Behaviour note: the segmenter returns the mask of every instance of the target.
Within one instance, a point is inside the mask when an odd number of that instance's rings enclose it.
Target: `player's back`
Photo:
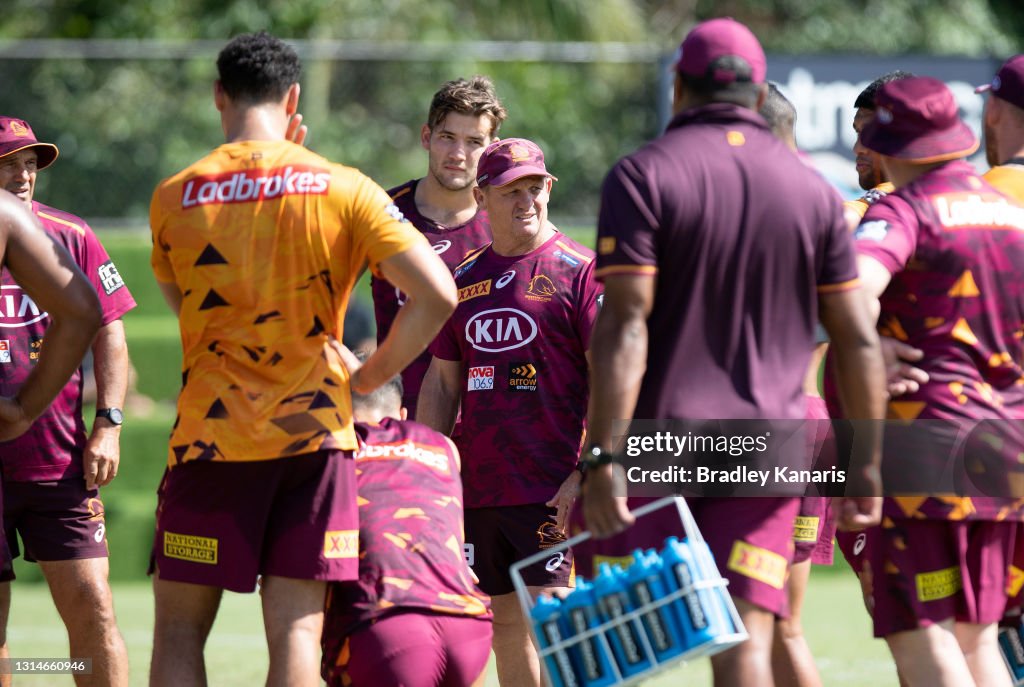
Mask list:
[[[195,459],[258,460],[325,448],[354,448],[345,375],[327,343],[329,334],[340,338],[348,296],[359,267],[367,258],[375,268],[374,247],[382,242],[377,230],[394,222],[385,192],[356,170],[333,164],[303,148],[284,141],[247,141],[222,145],[205,158],[162,183],[155,192],[150,214],[154,240],[153,265],[159,280],[174,283],[182,294],[180,321],[183,350],[183,387],[179,402],[179,422],[171,443],[181,454],[177,461]]]
[[[650,326],[649,357],[657,373],[646,375],[635,417],[803,419],[804,403],[801,382],[812,349],[816,316],[816,284],[820,284],[835,228],[843,224],[840,199],[821,177],[801,162],[751,111],[718,104],[682,114],[666,134],[624,160],[619,175],[652,192],[645,200],[654,230],[659,274]],[[714,391],[691,394],[692,389]]]
[[[1024,164],[1018,163],[1006,163],[992,168],[983,175],[984,179],[999,191],[1011,197],[1020,204],[1024,204]]]

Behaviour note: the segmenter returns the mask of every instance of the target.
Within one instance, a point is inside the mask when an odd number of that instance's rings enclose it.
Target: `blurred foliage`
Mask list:
[[[319,153],[362,169],[387,187],[423,174],[425,159],[417,135],[432,94],[444,80],[479,72],[492,76],[511,114],[502,134],[532,137],[543,146],[560,181],[551,208],[556,215],[593,216],[601,178],[615,159],[658,133],[659,62],[614,63],[486,62],[473,60],[459,44],[474,40],[619,42],[652,46],[667,56],[693,21],[727,14],[749,23],[770,52],[802,53],[839,52],[874,53],[917,52],[1006,55],[1020,49],[1024,25],[1024,5],[1018,0],[587,0],[452,0],[435,4],[409,0],[137,0],[5,0],[0,39],[140,39],[224,41],[233,34],[265,28],[284,38],[315,40],[404,41],[446,46],[444,59],[431,61],[353,62],[306,60],[302,107],[312,131],[308,144]],[[5,59],[0,74],[0,112],[28,119],[40,137],[61,147],[61,160],[38,177],[38,199],[88,217],[146,217],[151,190],[159,180],[202,156],[222,140],[219,119],[211,101],[214,55],[208,50],[188,59]]]

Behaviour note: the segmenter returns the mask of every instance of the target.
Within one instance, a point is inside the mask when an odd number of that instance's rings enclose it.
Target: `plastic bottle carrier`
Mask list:
[[[543,595],[533,599],[523,581],[522,570],[546,563],[555,555],[591,538],[589,530],[512,565],[509,572],[537,646],[547,685],[554,687],[606,687],[612,685],[635,685],[693,659],[713,655],[745,641],[749,637],[708,548],[684,499],[669,496],[631,511],[638,519],[663,508],[676,508],[686,538],[682,541],[670,536],[661,552],[635,550],[632,563],[627,570],[603,564],[592,582],[577,578],[577,587],[562,600]]]

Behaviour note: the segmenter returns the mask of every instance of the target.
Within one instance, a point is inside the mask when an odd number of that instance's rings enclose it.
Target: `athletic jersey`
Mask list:
[[[0,464],[4,481],[46,481],[83,476],[82,457],[87,435],[82,416],[82,371],[79,367],[55,399],[23,435],[11,441],[0,443]],[[88,224],[78,217],[33,201],[31,209],[48,234],[64,247],[95,288],[103,310],[103,326],[112,323],[137,305],[114,264]],[[0,274],[2,293],[0,297],[0,395],[13,397],[28,376],[43,350],[46,330],[50,321],[4,268]]]
[[[461,362],[461,430],[455,440],[463,459],[462,474],[467,508],[537,504],[550,500],[577,464],[588,400],[587,353],[598,304],[599,286],[593,281],[593,253],[559,233],[525,256],[499,256],[489,245],[454,271],[460,303],[430,349],[440,359]]]
[[[633,417],[637,419],[756,419],[803,420],[805,412],[803,381],[814,345],[818,294],[857,288],[856,259],[838,195],[816,171],[810,169],[770,131],[759,114],[736,105],[718,103],[683,111],[674,118],[664,135],[619,161],[604,181],[598,225],[598,279],[623,274],[655,277],[654,307],[647,321],[649,334],[646,367]]]
[[[844,201],[844,207],[857,213],[859,217],[863,218],[868,209],[875,203],[888,194],[894,192],[894,187],[892,183],[888,182],[882,182],[859,198],[854,200]]]
[[[1002,193],[1014,199],[1020,204],[1024,204],[1024,158],[1015,158],[1007,163],[992,168],[982,176],[988,183]]]
[[[420,214],[415,202],[415,191],[420,180],[416,179],[394,188],[388,192],[395,204],[412,225],[424,235],[449,269],[454,270],[469,253],[490,242],[490,227],[487,213],[481,210],[466,223],[453,227],[446,227]],[[378,343],[384,340],[405,300],[405,295],[383,278],[374,277],[371,281],[377,329]],[[408,410],[409,417],[416,418],[416,404],[422,381],[430,364],[431,355],[426,350],[402,372],[403,390],[403,404]]]
[[[919,390],[889,401],[890,419],[937,421],[915,426],[926,428],[935,444],[925,448],[922,434],[891,426],[885,437],[885,460],[896,466],[909,452],[946,451],[937,457],[948,462],[949,450],[958,449],[969,455],[978,436],[966,437],[981,420],[1010,420],[1024,398],[1022,329],[1024,310],[1024,210],[982,180],[967,161],[954,161],[934,169],[872,205],[854,234],[858,252],[879,261],[893,276],[880,301],[879,331],[924,351],[923,359],[916,364],[931,377]],[[886,502],[888,516],[946,519],[1000,519],[1020,516],[1010,500],[913,496]],[[1003,463],[1011,469],[1017,460],[1015,451]],[[997,433],[1012,424],[999,422]],[[916,448],[904,445],[907,440],[916,441]]]
[[[183,383],[169,448],[170,466],[191,460],[256,461],[330,449],[355,449],[347,372],[328,343],[330,335],[342,339],[343,319],[352,286],[366,261],[375,272],[379,262],[424,241],[374,182],[356,170],[333,163],[300,146],[284,141],[245,141],[222,145],[208,156],[160,184],[153,195],[150,218],[153,235],[152,264],[158,281],[175,284],[183,296],[179,320],[183,351]]]
[[[356,458],[360,530],[359,578],[357,582],[329,584],[323,636],[338,643],[362,626],[390,611],[407,610],[490,618],[490,599],[475,586],[464,553],[462,489],[454,447],[446,436],[415,422],[384,418],[379,425],[356,423],[360,446]]]

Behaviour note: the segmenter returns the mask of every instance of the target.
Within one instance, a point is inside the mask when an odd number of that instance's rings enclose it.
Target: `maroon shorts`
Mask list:
[[[97,489],[88,490],[82,477],[40,482],[4,482],[4,528],[11,555],[16,558],[21,553],[16,535],[20,535],[24,550],[24,558],[28,561],[55,561],[107,557],[108,553],[103,505]]]
[[[787,573],[793,557],[794,546],[793,541],[794,523],[800,508],[800,498],[751,497],[747,498],[688,498],[687,502],[701,531],[711,550],[720,572],[729,582],[727,590],[731,595],[782,617],[788,617],[789,612],[786,588]]]
[[[591,579],[601,563],[618,564],[625,569],[633,562],[633,551],[651,549],[662,550],[666,539],[673,536],[682,539],[685,535],[677,509],[670,505],[639,518],[631,527],[616,535],[605,539],[590,539],[572,548],[577,573]],[[586,530],[582,510],[582,501],[577,499],[570,517],[570,533],[574,536]],[[628,497],[628,508],[632,510],[662,497]]]
[[[465,526],[467,561],[480,581],[479,586],[482,591],[492,596],[514,592],[509,570],[512,564],[540,551],[560,544],[566,540],[565,535],[556,528],[554,518],[557,510],[542,504],[465,509]],[[574,586],[575,573],[572,549],[552,554],[546,562],[533,565],[521,570],[525,585],[547,587],[563,587]]]
[[[336,657],[324,656],[324,677],[329,687],[464,687],[473,683],[486,669],[491,649],[492,629],[490,620],[464,616],[456,616],[414,611],[402,611],[385,615],[349,636]]]
[[[160,579],[219,587],[238,592],[254,591],[258,574],[311,580],[340,581],[355,579],[358,574],[358,520],[355,471],[351,453],[329,450],[272,460],[248,462],[190,461],[167,471],[158,494],[157,518],[153,554]]]
[[[1006,609],[1008,574],[1019,523],[1012,522],[919,520],[888,520],[883,526],[873,529],[878,541],[864,548],[873,578],[874,634],[879,637],[923,627],[949,619],[964,623],[985,624],[998,622]]]
[[[831,565],[833,560],[833,538],[836,532],[836,522],[830,511],[828,497],[814,496],[806,496],[801,498],[800,510],[795,522],[793,536],[795,549],[792,563],[799,563],[809,559],[815,564]]]

